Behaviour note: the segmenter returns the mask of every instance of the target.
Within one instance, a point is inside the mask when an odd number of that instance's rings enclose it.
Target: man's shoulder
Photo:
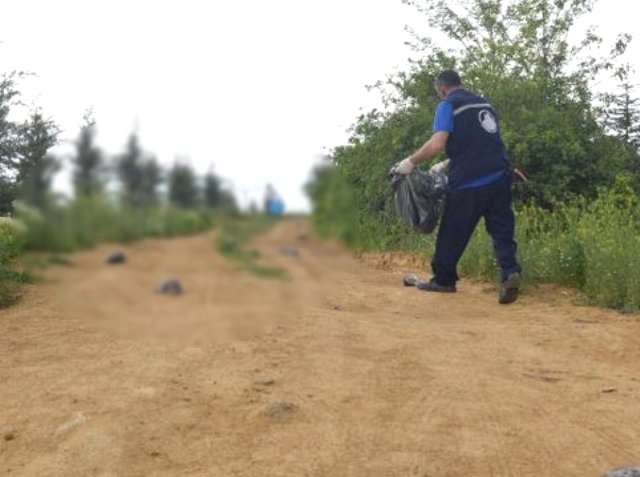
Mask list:
[[[452,103],[453,106],[454,116],[474,108],[480,107],[489,108],[495,110],[495,109],[491,102],[485,98],[475,93],[465,90],[458,90],[445,98]]]
[[[485,102],[489,102],[485,98],[478,94],[468,90],[464,89],[459,89],[453,91],[448,95],[446,99],[454,102],[459,101]]]

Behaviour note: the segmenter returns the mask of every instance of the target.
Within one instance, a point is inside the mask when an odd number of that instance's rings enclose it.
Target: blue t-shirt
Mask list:
[[[437,106],[436,111],[434,116],[433,127],[433,132],[445,132],[452,133],[454,129],[454,123],[453,104],[450,102],[445,100],[440,102]]]

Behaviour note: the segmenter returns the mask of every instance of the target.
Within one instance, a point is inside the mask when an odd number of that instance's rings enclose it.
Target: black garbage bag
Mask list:
[[[409,175],[401,175],[391,172],[390,177],[394,192],[395,207],[398,214],[416,232],[428,234],[434,231],[443,212],[445,195],[448,187],[448,181],[445,173],[430,171],[423,171],[416,168]]]

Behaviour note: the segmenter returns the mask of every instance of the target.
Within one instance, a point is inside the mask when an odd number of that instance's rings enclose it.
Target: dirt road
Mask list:
[[[509,476],[596,476],[613,467],[640,463],[640,318],[571,304],[571,297],[548,288],[532,290],[512,307],[499,307],[492,287],[462,281],[458,295],[429,294],[400,286],[402,271],[419,271],[419,262],[395,256],[367,256],[358,260],[335,244],[300,238],[308,224],[287,220],[256,241],[266,262],[287,268],[290,280],[265,280],[240,271],[216,253],[211,234],[173,240],[141,242],[124,248],[130,260],[122,266],[106,266],[103,258],[114,247],[106,246],[72,256],[74,266],[50,268],[44,281],[32,287],[18,306],[0,312],[0,475],[17,476]],[[166,275],[178,275],[187,292],[181,297],[158,296],[151,290]],[[295,243],[300,257],[282,256],[280,246]]]

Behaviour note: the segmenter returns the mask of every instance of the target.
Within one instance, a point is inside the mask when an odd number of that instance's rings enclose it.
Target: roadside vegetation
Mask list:
[[[628,311],[640,311],[640,246],[640,213],[638,207],[640,188],[640,104],[632,80],[633,69],[624,58],[631,37],[625,34],[603,40],[592,29],[575,45],[568,42],[576,20],[593,9],[594,1],[516,0],[469,0],[453,4],[440,0],[404,0],[425,15],[425,25],[439,30],[458,45],[453,48],[444,47],[414,31],[412,67],[372,86],[379,91],[387,108],[365,112],[355,120],[348,143],[334,148],[324,163],[317,167],[306,188],[314,206],[313,222],[317,232],[338,237],[359,250],[405,250],[431,256],[435,237],[416,235],[397,219],[393,206],[391,189],[386,176],[390,166],[417,149],[427,138],[438,99],[433,88],[433,79],[441,69],[452,68],[459,70],[468,88],[492,100],[501,116],[502,133],[512,162],[529,174],[530,182],[515,188],[519,253],[527,283],[546,282],[568,285],[583,290],[591,303]],[[496,270],[489,237],[481,225],[462,259],[461,269],[467,276],[495,280]]]

